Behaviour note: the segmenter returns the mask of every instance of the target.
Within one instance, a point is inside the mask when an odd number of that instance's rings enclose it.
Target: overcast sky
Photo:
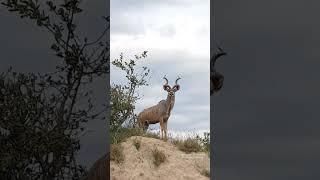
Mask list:
[[[210,113],[216,125],[217,138],[216,149],[216,179],[231,180],[303,180],[320,179],[319,163],[320,159],[319,153],[320,149],[320,116],[319,112],[320,102],[320,85],[319,81],[320,73],[320,45],[320,24],[318,18],[320,14],[320,1],[311,0],[307,1],[291,0],[245,0],[241,1],[229,0],[217,0],[214,4],[214,37],[224,48],[228,55],[217,62],[217,70],[222,72],[225,76],[225,83],[221,93],[211,99],[215,110]]]
[[[138,54],[146,50],[148,51],[148,58],[140,65],[144,65],[150,68],[151,72],[150,81],[150,86],[141,89],[139,93],[143,95],[143,99],[137,103],[136,114],[148,107],[155,105],[161,100],[167,98],[167,94],[162,87],[164,81],[162,76],[166,75],[172,87],[178,75],[182,78],[179,82],[181,89],[176,94],[175,104],[168,125],[168,131],[188,131],[192,132],[205,131],[209,131],[210,124],[209,75],[210,47],[210,13],[209,0],[192,1],[190,0],[156,1],[144,0],[140,1],[126,0],[119,1],[115,0],[111,0],[111,59],[118,58],[122,51],[127,58],[133,58],[133,54]],[[123,76],[117,69],[111,68],[111,83],[120,83],[124,81]],[[159,124],[150,127],[159,129]]]

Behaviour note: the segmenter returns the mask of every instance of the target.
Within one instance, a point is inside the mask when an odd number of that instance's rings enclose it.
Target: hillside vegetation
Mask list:
[[[148,133],[146,134],[141,134],[127,137],[111,145],[111,153],[110,155],[111,159],[110,166],[111,178],[112,180],[133,179],[141,180],[146,179],[175,179],[180,180],[203,179],[207,180],[210,176],[210,164],[209,153],[204,146],[198,139],[189,137],[185,140],[169,139],[168,141],[164,141],[158,138],[156,134]]]

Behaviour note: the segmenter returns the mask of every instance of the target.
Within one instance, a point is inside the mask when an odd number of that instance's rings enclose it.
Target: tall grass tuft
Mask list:
[[[111,144],[110,159],[112,161],[114,161],[119,164],[123,162],[125,158],[125,156],[123,152],[123,146],[122,148],[121,144]]]
[[[152,153],[153,163],[156,167],[160,166],[160,164],[165,162],[166,161],[166,157],[163,151],[161,151],[156,148],[152,150]]]
[[[195,152],[199,152],[203,150],[202,149],[201,145],[197,139],[195,138],[190,137],[185,140],[174,140],[173,142],[178,148],[180,150],[187,153]]]
[[[133,140],[133,144],[137,150],[139,150],[141,146],[141,139],[135,138]]]

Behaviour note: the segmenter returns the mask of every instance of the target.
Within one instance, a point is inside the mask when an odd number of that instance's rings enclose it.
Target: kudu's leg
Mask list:
[[[164,122],[164,128],[165,136],[165,140],[167,140],[167,122],[168,121]]]
[[[163,119],[160,119],[160,127],[161,135],[161,139],[163,139],[163,134],[164,126]]]
[[[148,129],[149,125],[149,121],[147,119],[144,124],[143,128],[144,134]]]

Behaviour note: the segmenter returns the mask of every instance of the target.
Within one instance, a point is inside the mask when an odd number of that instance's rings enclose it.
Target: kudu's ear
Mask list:
[[[171,89],[169,85],[163,85],[163,89],[166,91],[170,90]]]
[[[180,89],[180,85],[175,85],[173,88],[174,93],[175,92],[179,90]]]

